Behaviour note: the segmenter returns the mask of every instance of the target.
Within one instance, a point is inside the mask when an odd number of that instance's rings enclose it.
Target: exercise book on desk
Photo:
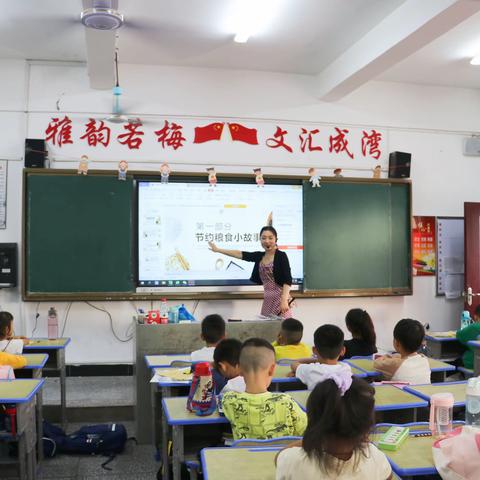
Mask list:
[[[164,369],[154,368],[154,375],[149,383],[156,383],[169,380],[176,381],[184,381],[188,382],[192,381],[193,375],[191,372],[191,367],[184,368],[172,368]]]

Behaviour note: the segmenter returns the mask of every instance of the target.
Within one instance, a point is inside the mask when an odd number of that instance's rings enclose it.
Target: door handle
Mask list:
[[[468,306],[471,306],[472,304],[472,300],[474,296],[480,296],[480,293],[473,293],[473,291],[471,287],[467,287],[467,292],[462,292],[462,294],[465,298],[466,296],[466,302]]]

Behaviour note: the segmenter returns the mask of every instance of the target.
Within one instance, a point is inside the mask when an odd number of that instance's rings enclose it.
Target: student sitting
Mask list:
[[[277,361],[281,359],[297,359],[312,357],[312,351],[310,347],[301,342],[303,334],[303,325],[299,320],[292,318],[288,318],[282,321],[281,328],[276,341],[272,343],[275,350],[275,356]]]
[[[231,424],[234,439],[254,438],[263,439],[294,435],[302,435],[306,425],[306,415],[289,395],[282,393],[273,393],[268,391],[276,365],[274,348],[268,341],[258,338],[250,338],[243,344],[240,355],[240,370],[246,384],[246,389],[244,393],[232,391],[225,393],[222,404],[224,414]]]
[[[309,390],[313,390],[317,383],[321,382],[333,374],[352,375],[351,368],[348,364],[338,362],[339,357],[343,354],[345,349],[343,345],[344,335],[341,329],[334,325],[327,324],[319,327],[314,334],[314,343],[313,352],[316,357],[316,360],[301,360],[292,364],[291,369],[294,375],[306,385]]]
[[[384,379],[393,381],[404,382],[412,384],[426,384],[430,383],[431,372],[428,360],[424,355],[417,353],[423,344],[425,333],[424,327],[419,321],[411,319],[402,319],[396,324],[393,334],[394,338],[393,345],[398,354],[381,356],[374,360],[374,368],[383,374]]]
[[[220,389],[222,392],[216,392],[222,394],[231,391],[244,392],[246,387],[244,379],[240,372],[239,358],[242,345],[241,341],[237,339],[224,339],[219,342],[214,351],[213,360],[215,369],[226,381],[224,387]]]
[[[216,346],[225,336],[225,322],[221,316],[217,314],[206,315],[201,324],[201,339],[205,341],[206,346],[191,353],[191,361],[194,362],[204,361],[211,362],[213,361],[213,354]]]
[[[14,354],[22,354],[24,345],[29,343],[28,339],[21,337],[13,337],[13,316],[10,312],[2,311],[0,314],[0,352],[4,352]]]
[[[473,369],[474,357],[473,347],[469,346],[468,343],[469,341],[476,340],[480,335],[480,303],[475,309],[473,319],[474,323],[471,324],[462,329],[459,329],[456,333],[456,337],[461,343],[467,347],[467,349],[464,353],[462,358],[463,364],[466,368]]]
[[[374,424],[374,388],[362,379],[354,378],[342,372],[318,384],[311,393],[307,402],[308,423],[302,440],[283,450],[278,455],[276,461],[276,480],[315,480],[319,479],[326,480],[386,480],[392,478],[392,471],[386,456],[374,445],[368,441],[368,435]]]
[[[345,353],[342,358],[347,359],[356,356],[368,356],[377,352],[376,343],[376,336],[374,326],[370,316],[366,311],[358,308],[349,310],[345,318],[347,328],[352,335],[352,339],[344,341]]]

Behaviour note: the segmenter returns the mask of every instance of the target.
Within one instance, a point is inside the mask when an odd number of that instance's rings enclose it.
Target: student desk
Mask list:
[[[37,433],[35,428],[39,423],[39,418],[35,423],[35,409],[34,407],[35,397],[41,390],[44,380],[42,379],[19,379],[17,380],[8,380],[0,381],[0,403],[5,404],[15,404],[17,409],[16,420],[16,439],[18,442],[18,451],[19,475],[21,480],[32,479],[36,479],[37,467],[37,460],[35,450],[35,446],[37,442],[39,454],[42,446],[41,436],[42,430]],[[0,433],[0,439],[8,439],[12,438],[10,434],[6,433]],[[40,461],[42,456],[38,455]]]
[[[277,453],[283,447],[264,447],[209,448],[202,449],[201,454],[202,469],[205,480],[255,480],[259,479],[266,480],[275,480],[276,470],[274,460]]]
[[[186,409],[187,397],[171,397],[162,399],[162,455],[164,470],[163,480],[169,480],[168,467],[168,427],[172,426],[172,439],[173,453],[172,457],[173,467],[173,480],[180,480],[181,464],[185,459],[184,438],[184,427],[196,425],[229,424],[228,420],[223,416],[219,415],[218,411],[208,416],[198,416],[190,412]]]
[[[59,373],[60,383],[61,413],[61,420],[63,428],[65,428],[67,423],[66,402],[66,376],[65,353],[65,349],[71,341],[69,337],[55,339],[39,338],[31,339],[29,345],[24,346],[24,353],[45,353],[49,354],[48,361],[44,367],[44,371],[50,371]]]
[[[454,398],[454,407],[461,407],[465,406],[466,398],[466,381],[460,381],[458,382],[453,382],[437,383],[425,385],[413,385],[404,387],[404,390],[430,402],[431,395],[435,393],[443,393],[448,392],[453,394]]]
[[[165,367],[170,367],[173,361],[190,362],[191,364],[191,356],[188,354],[167,354],[163,355],[146,355],[144,356],[146,364],[148,368]]]
[[[470,341],[469,340],[468,345],[474,348],[474,375],[476,376],[480,376],[480,340],[475,340],[477,341]]]
[[[446,376],[446,371],[454,371],[455,367],[449,364],[432,358],[428,358],[432,374],[431,376],[432,380],[440,381],[444,381]],[[376,371],[373,367],[373,360],[369,359],[349,359],[345,361],[355,367],[365,372],[368,376],[377,377],[381,375],[380,373]]]
[[[42,370],[47,362],[49,355],[44,353],[36,353],[32,354],[22,354],[27,359],[27,363],[25,367],[19,369],[15,369],[15,374],[16,378],[42,378]]]
[[[428,402],[419,398],[419,397],[407,392],[392,385],[378,385],[374,387],[375,389],[375,412],[380,412],[396,410],[411,410],[412,417],[416,422],[417,408],[426,407],[428,406]],[[304,410],[306,410],[306,406],[310,391],[306,390],[300,391],[291,391],[287,392],[300,406]]]
[[[430,332],[425,335],[426,344],[429,354],[433,358],[442,360],[453,360],[461,356],[464,350],[464,348],[460,342],[456,338],[455,331],[451,331],[447,332]]]

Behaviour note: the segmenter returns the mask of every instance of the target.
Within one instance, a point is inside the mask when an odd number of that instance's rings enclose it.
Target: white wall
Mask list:
[[[312,96],[313,80],[306,76],[225,70],[122,65],[120,73],[125,94],[122,99],[129,113],[165,116],[229,117],[327,123],[365,127],[375,126],[388,131],[388,149],[412,152],[413,213],[417,215],[463,215],[463,201],[480,201],[480,192],[477,184],[480,173],[480,158],[462,156],[462,138],[470,133],[480,131],[480,92],[476,90],[440,88],[381,82],[371,82],[338,103],[332,104],[319,102]],[[1,130],[0,157],[8,159],[8,205],[7,230],[0,230],[0,242],[21,242],[21,178],[24,138],[42,136],[59,99],[61,112],[109,113],[111,106],[111,92],[90,91],[83,65],[28,63],[0,59],[0,126]],[[342,325],[347,309],[360,306],[368,310],[376,323],[379,346],[390,347],[392,327],[398,319],[408,316],[429,322],[435,330],[455,328],[462,306],[461,302],[435,298],[435,278],[414,278],[414,295],[405,297],[366,298],[300,299],[295,314],[305,324],[305,338],[308,343],[316,327],[324,321]],[[133,358],[132,342],[121,343],[112,336],[108,316],[78,301],[71,306],[65,332],[73,341],[67,352],[67,363],[131,362]],[[0,305],[14,313],[18,332],[30,335],[34,327],[37,308],[40,315],[35,335],[46,334],[46,313],[50,304],[22,303],[19,289],[0,291]],[[199,302],[195,313],[198,318],[215,311],[227,317],[253,317],[260,309],[260,301],[255,300]],[[114,329],[123,339],[128,331],[135,307],[151,308],[148,302],[95,302],[112,313]],[[137,162],[130,160],[131,168],[156,170],[158,165],[146,161],[159,159],[158,150],[146,150]],[[78,157],[83,153],[79,147],[74,158],[57,158],[53,166],[60,168],[76,168]],[[120,158],[111,158],[111,163],[91,161],[91,168],[114,168]],[[60,320],[63,321],[68,304],[57,303]],[[183,169],[191,170],[200,159],[184,161]],[[227,158],[224,165],[217,165],[217,171],[229,170]],[[282,167],[272,166],[266,173],[282,172]],[[287,172],[305,174],[303,168]],[[194,302],[187,302],[187,307],[194,308]]]

